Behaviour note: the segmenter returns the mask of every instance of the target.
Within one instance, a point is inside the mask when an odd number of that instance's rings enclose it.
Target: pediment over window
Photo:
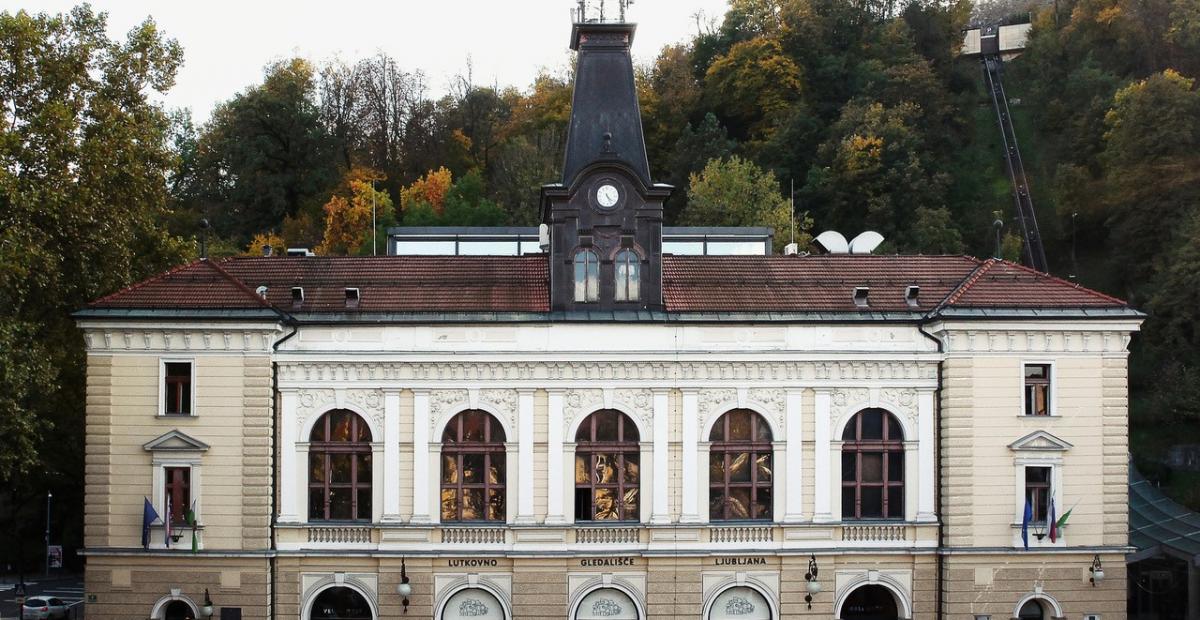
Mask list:
[[[173,430],[147,443],[143,447],[146,451],[157,452],[202,452],[208,450],[209,445],[178,430]]]
[[[1070,443],[1063,440],[1045,431],[1040,430],[1029,434],[1017,440],[1009,445],[1010,449],[1017,451],[1034,451],[1038,452],[1055,451],[1065,451],[1073,447]]]

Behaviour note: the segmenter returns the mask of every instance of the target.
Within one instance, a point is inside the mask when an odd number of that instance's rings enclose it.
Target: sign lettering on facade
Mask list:
[[[448,567],[498,567],[498,560],[493,558],[451,558],[447,560]]]
[[[713,559],[714,565],[721,566],[764,566],[768,563],[764,557],[717,557]]]
[[[632,557],[620,557],[616,558],[586,558],[580,560],[580,567],[609,567],[634,566],[636,560]]]

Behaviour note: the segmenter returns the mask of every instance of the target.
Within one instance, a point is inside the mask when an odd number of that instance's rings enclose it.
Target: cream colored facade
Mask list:
[[[591,591],[620,591],[636,604],[636,618],[737,618],[738,606],[712,607],[728,588],[749,588],[768,604],[769,618],[854,617],[844,604],[855,589],[877,585],[892,594],[900,618],[1014,618],[1023,602],[1036,597],[1055,618],[1124,618],[1123,556],[1126,551],[1126,345],[1137,320],[942,320],[925,325],[877,323],[628,324],[582,323],[315,325],[310,324],[81,320],[88,346],[87,588],[90,618],[161,618],[170,600],[197,606],[206,587],[217,608],[240,608],[242,618],[310,618],[312,599],[327,587],[349,586],[369,601],[374,618],[433,618],[457,592],[476,588],[500,602],[504,618],[571,618]],[[452,415],[479,408],[497,418],[507,435],[506,523],[497,525],[438,523],[441,431]],[[640,520],[616,525],[575,521],[572,509],[575,429],[598,409],[618,409],[636,423],[641,441]],[[774,516],[770,522],[709,522],[707,477],[710,428],[721,413],[749,408],[767,420],[774,440]],[[307,441],[316,419],[333,408],[355,411],[371,429],[371,522],[327,523],[307,515]],[[841,439],[844,426],[859,410],[885,408],[899,421],[904,433],[904,520],[856,521],[841,519]],[[190,553],[190,531],[170,550],[156,528],[150,551],[140,548],[142,497],[163,511],[162,469],[170,464],[190,466],[200,528],[200,553]],[[1024,466],[1051,466],[1056,505],[1073,514],[1058,541],[1020,542]],[[194,416],[161,416],[162,363],[174,359],[194,362]],[[1022,416],[1022,366],[1041,362],[1052,366],[1052,416]],[[405,614],[397,591],[402,557],[414,590]],[[809,557],[817,561],[822,590],[805,603]],[[1101,559],[1107,577],[1094,586],[1088,580],[1094,555]]]

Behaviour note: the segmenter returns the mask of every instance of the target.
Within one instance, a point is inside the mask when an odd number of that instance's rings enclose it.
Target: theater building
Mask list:
[[[508,256],[266,257],[195,261],[98,300],[76,315],[88,346],[86,580],[89,618],[218,618],[582,620],[842,618],[1124,618],[1127,535],[1127,343],[1143,316],[1115,299],[1004,261],[955,256],[798,255],[688,256],[663,251],[662,206],[672,188],[653,182],[644,147],[629,51],[632,23],[583,23],[572,28],[578,68],[562,181],[543,188],[547,251]],[[147,549],[141,545],[144,498],[173,526],[174,541],[155,520]],[[1048,523],[1070,509],[1070,517],[1050,540]]]

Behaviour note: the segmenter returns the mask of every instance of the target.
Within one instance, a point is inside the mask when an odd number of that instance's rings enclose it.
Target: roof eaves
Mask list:
[[[97,306],[123,295],[151,284],[162,280],[170,276],[185,270],[206,259],[196,259],[196,260],[178,265],[161,273],[131,284],[109,294],[87,303],[87,307]]]

